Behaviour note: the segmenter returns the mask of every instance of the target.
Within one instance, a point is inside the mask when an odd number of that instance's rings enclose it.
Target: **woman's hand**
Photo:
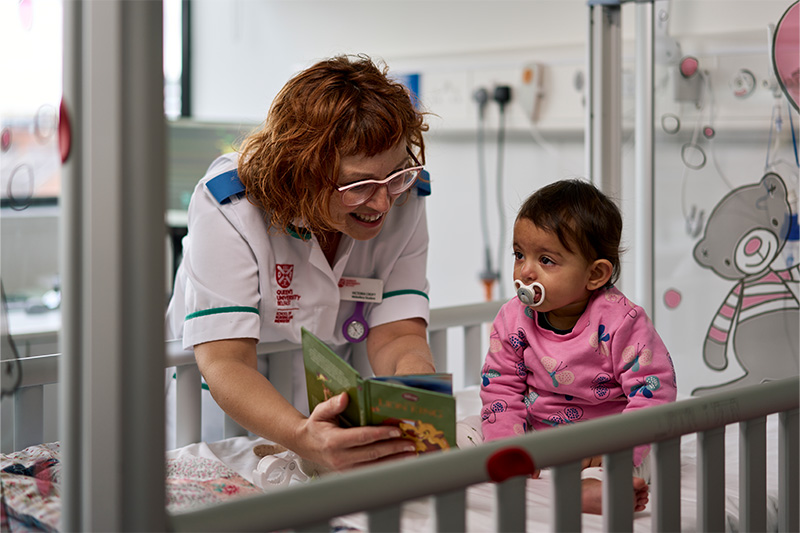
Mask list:
[[[432,355],[427,340],[427,324],[422,318],[413,318],[380,325],[370,329],[367,339],[367,351],[370,363],[375,375],[382,376],[408,374],[422,374],[435,372]]]
[[[354,467],[391,459],[396,459],[415,455],[415,445],[409,440],[400,438],[401,432],[398,428],[390,426],[375,426],[348,428],[339,428],[337,416],[346,408],[349,398],[346,393],[342,393],[318,405],[307,419],[298,426],[295,441],[297,445],[294,451],[303,457],[333,470],[344,470]]]

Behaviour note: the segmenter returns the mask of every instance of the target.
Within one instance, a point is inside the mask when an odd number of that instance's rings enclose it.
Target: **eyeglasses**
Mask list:
[[[410,150],[407,148],[408,153],[416,165],[393,173],[383,180],[368,180],[360,181],[336,188],[341,193],[343,204],[349,207],[354,207],[366,203],[375,193],[378,187],[385,185],[389,194],[393,196],[399,195],[411,188],[424,167],[419,162]]]

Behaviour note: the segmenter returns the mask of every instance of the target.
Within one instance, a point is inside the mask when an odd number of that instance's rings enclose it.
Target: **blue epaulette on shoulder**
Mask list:
[[[418,196],[429,196],[431,193],[430,175],[427,171],[423,169],[420,174],[420,179],[417,180],[416,184],[417,192]]]
[[[214,198],[221,204],[228,202],[230,198],[245,191],[245,187],[239,178],[237,170],[234,169],[216,176],[206,182],[206,186]]]

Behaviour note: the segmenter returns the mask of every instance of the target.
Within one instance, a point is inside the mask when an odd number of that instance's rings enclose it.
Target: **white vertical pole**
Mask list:
[[[164,443],[165,439],[165,417],[163,381],[165,362],[164,323],[166,280],[164,275],[165,255],[166,159],[163,60],[163,8],[161,0],[144,2],[123,1],[122,54],[118,59],[122,64],[122,80],[120,108],[122,112],[122,171],[119,176],[121,196],[121,291],[122,297],[121,352],[122,454],[122,472],[124,483],[122,506],[122,523],[124,531],[162,531],[166,528]]]
[[[593,100],[592,182],[602,191],[613,198],[621,198],[621,140],[622,136],[621,121],[621,9],[619,5],[601,5],[590,8],[594,11],[593,39],[589,46],[593,46],[592,57],[593,94],[589,95]]]
[[[739,523],[742,529],[748,531],[766,531],[767,515],[767,473],[766,456],[767,452],[766,441],[766,416],[739,422],[739,494],[740,498]]]
[[[584,96],[585,107],[584,142],[585,171],[587,179],[592,183],[596,183],[596,177],[594,173],[594,115],[595,111],[594,100],[595,89],[594,58],[595,53],[594,49],[595,31],[597,23],[595,19],[599,9],[594,7],[590,4],[588,9],[587,26],[586,59],[586,88]]]
[[[725,493],[718,488],[725,485],[725,426],[697,432],[697,491],[698,495],[697,518],[698,531],[725,531]]]
[[[636,4],[635,86],[636,102],[635,137],[635,244],[634,248],[635,262],[635,301],[644,308],[650,317],[654,320],[654,245],[653,241],[654,221],[654,129],[654,68],[655,10],[652,3],[645,2]]]
[[[551,494],[554,506],[551,523],[551,530],[556,532],[567,531],[580,531],[582,517],[580,511],[582,505],[581,490],[581,462],[575,462],[551,468],[552,482]]]
[[[76,136],[76,165],[68,174],[65,229],[70,238],[64,248],[65,292],[69,313],[65,342],[67,378],[63,388],[64,406],[69,411],[64,421],[67,498],[62,526],[64,530],[144,531],[165,529],[163,369],[164,365],[163,300],[165,173],[163,97],[162,2],[113,2],[67,2],[65,97],[77,105],[72,121]]]
[[[83,65],[83,2],[64,2],[63,65],[63,107],[70,119],[70,152],[62,168],[60,241],[61,245],[59,263],[63,289],[61,305],[62,327],[60,338],[60,348],[62,355],[59,366],[60,383],[59,427],[63,470],[62,477],[61,518],[60,529],[64,531],[81,531],[81,475],[80,470],[82,443],[81,395],[82,339],[81,323],[82,295],[81,262],[82,258],[81,219],[81,186],[83,155],[82,115],[83,105],[82,79]]]
[[[796,504],[800,499],[800,452],[800,433],[799,428],[800,412],[796,409],[779,414],[779,460],[778,485],[779,489],[778,518],[778,531],[800,531],[800,513]]]
[[[633,510],[630,487],[632,477],[633,457],[631,449],[604,455],[603,460],[604,477],[602,489],[602,504],[603,526],[605,531],[624,532],[633,532]]]
[[[657,531],[680,531],[681,525],[681,495],[680,462],[680,456],[681,438],[677,437],[672,439],[653,443],[651,460],[653,469],[651,486],[652,530]]]

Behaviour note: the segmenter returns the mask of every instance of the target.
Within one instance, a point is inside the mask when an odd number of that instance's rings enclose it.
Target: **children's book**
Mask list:
[[[347,408],[340,416],[340,425],[344,427],[375,425],[391,425],[399,427],[403,433],[402,437],[414,441],[418,453],[456,447],[455,432],[455,399],[452,393],[452,375],[444,373],[364,378],[351,366],[308,330],[302,327],[302,341],[309,405],[311,411],[320,403],[343,392],[347,392],[349,399]]]

